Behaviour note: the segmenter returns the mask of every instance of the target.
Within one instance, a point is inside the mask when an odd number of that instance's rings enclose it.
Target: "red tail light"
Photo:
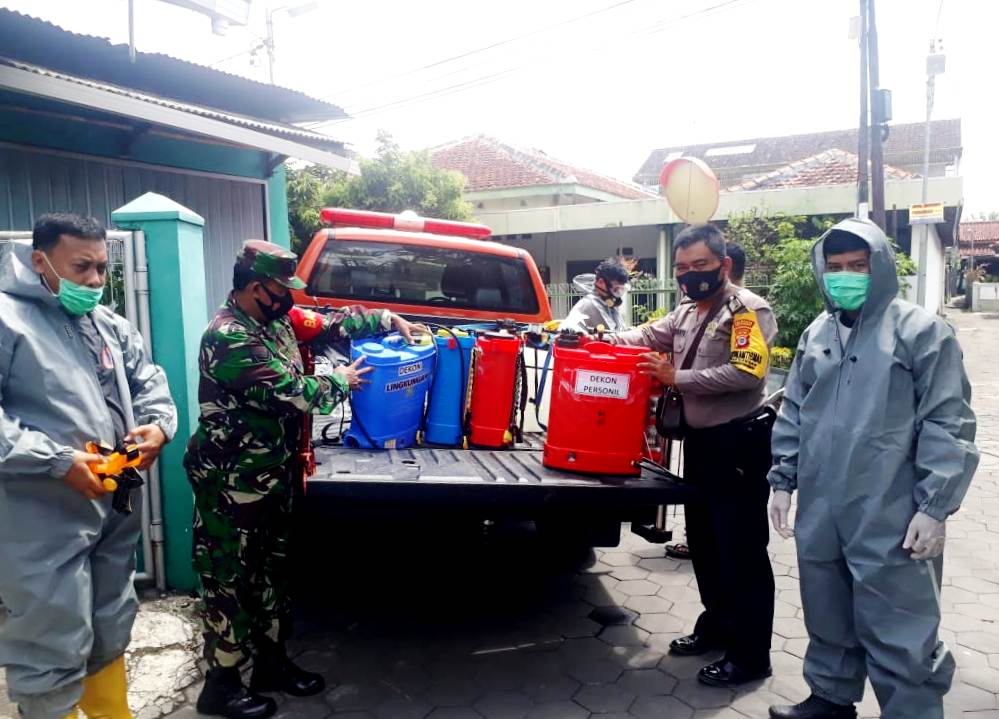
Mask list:
[[[475,239],[483,239],[491,235],[491,229],[483,224],[423,218],[411,212],[396,214],[334,208],[323,208],[320,213],[321,221],[327,225],[399,230],[465,237]]]

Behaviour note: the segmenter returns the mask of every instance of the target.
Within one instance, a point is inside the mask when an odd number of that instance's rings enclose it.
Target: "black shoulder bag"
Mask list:
[[[673,440],[682,440],[687,428],[683,411],[683,397],[679,390],[672,386],[665,386],[659,399],[656,411],[656,429],[661,437]],[[679,369],[683,370],[690,369],[696,355],[697,349],[706,329],[729,299],[727,294],[721,297],[713,306],[700,326],[685,355],[682,365]]]

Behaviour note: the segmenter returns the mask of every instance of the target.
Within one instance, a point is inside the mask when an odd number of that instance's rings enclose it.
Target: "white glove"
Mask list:
[[[773,497],[770,507],[770,518],[773,526],[779,535],[786,539],[793,536],[794,532],[789,523],[789,515],[792,499],[792,493],[782,490],[774,490]]]
[[[917,512],[909,523],[905,538],[902,545],[903,549],[912,550],[911,559],[916,560],[927,560],[940,556],[943,552],[945,541],[945,522],[937,520],[922,512]]]

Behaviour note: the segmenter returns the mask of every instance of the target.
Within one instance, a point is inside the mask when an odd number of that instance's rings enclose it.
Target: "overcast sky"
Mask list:
[[[377,130],[388,129],[405,148],[424,148],[480,132],[629,180],[652,148],[853,127],[859,118],[858,44],[848,39],[849,18],[858,13],[858,0],[318,0],[318,8],[298,17],[276,13],[277,82],[341,105],[356,118],[322,129],[370,154]],[[947,57],[947,72],[938,79],[933,117],[962,119],[966,213],[999,209],[999,92],[996,87],[999,70],[999,2],[990,0],[877,0],[882,86],[892,89],[895,122],[921,122],[925,116],[925,58],[930,37],[942,37]],[[256,66],[249,52],[264,34],[264,8],[303,4],[303,0],[254,0],[249,28],[231,28],[225,38],[212,34],[207,17],[157,0],[136,0],[136,43],[139,51],[160,52],[262,80],[267,78],[266,56],[258,51]],[[50,21],[71,30],[127,42],[127,0],[0,0],[0,4]]]

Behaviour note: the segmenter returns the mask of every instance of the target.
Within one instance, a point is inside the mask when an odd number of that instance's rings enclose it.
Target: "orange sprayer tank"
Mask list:
[[[512,434],[514,398],[518,365],[522,342],[519,337],[504,331],[485,332],[477,338],[470,410],[470,428],[469,441],[472,445],[497,448],[508,446],[514,442]]]
[[[639,373],[637,366],[648,349],[641,347],[615,346],[599,341],[564,342],[558,339],[553,347],[554,365],[547,438],[544,448],[543,462],[546,467],[584,473],[637,476],[641,472],[633,464],[643,456],[652,382],[651,377]]]

